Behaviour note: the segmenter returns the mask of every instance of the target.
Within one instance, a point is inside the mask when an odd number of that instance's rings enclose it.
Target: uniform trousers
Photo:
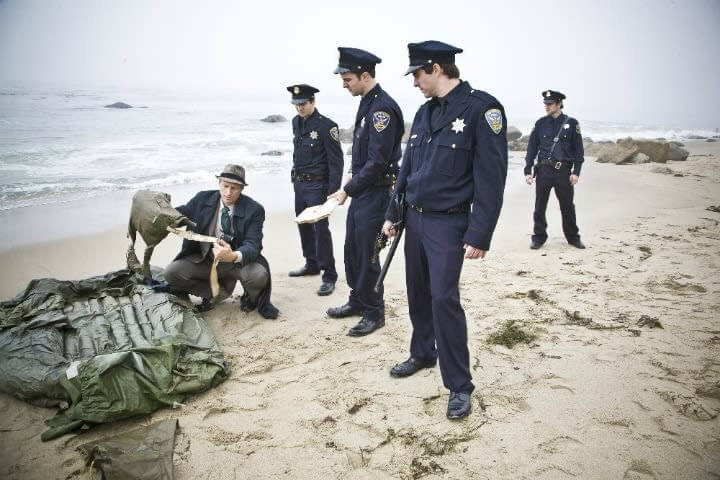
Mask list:
[[[322,278],[323,282],[335,283],[338,277],[333,252],[333,245],[327,218],[312,224],[298,224],[302,250],[308,270],[323,270]],[[294,185],[295,197],[295,209],[296,215],[309,207],[323,204],[327,200],[328,190],[327,183],[316,181],[296,181]]]
[[[351,289],[348,303],[353,307],[362,311],[364,317],[374,321],[384,317],[383,288],[377,294],[374,290],[374,286],[379,276],[381,266],[379,261],[372,261],[375,242],[384,222],[384,215],[390,201],[389,187],[370,187],[359,195],[352,198],[348,211],[346,225],[346,237],[344,249],[346,280]]]
[[[464,258],[464,236],[468,227],[468,213],[445,214],[431,213],[421,213],[409,208],[407,212],[407,223],[404,249],[406,260],[406,280],[410,318],[413,328],[410,349],[411,356],[426,361],[431,362],[438,358],[444,386],[453,392],[472,392],[474,388],[471,378],[467,340],[467,329],[465,313],[460,303],[459,280]]]
[[[564,166],[558,170],[548,165],[542,165],[537,168],[536,179],[536,193],[535,208],[533,216],[534,224],[534,232],[532,239],[541,243],[547,241],[547,227],[546,210],[550,193],[553,188],[560,205],[563,231],[568,243],[579,239],[579,230],[576,223],[576,213],[573,201],[574,193],[574,187],[569,183],[570,172],[569,167]]]

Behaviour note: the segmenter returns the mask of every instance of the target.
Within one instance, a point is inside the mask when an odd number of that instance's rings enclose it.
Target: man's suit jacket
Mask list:
[[[234,234],[231,244],[232,251],[240,251],[242,255],[242,266],[257,261],[262,249],[262,241],[263,235],[262,230],[265,217],[264,207],[249,197],[241,194],[234,207],[232,222]],[[212,222],[217,220],[216,214],[219,206],[220,194],[218,190],[201,191],[193,197],[187,204],[177,207],[178,211],[197,223],[196,232],[206,234],[211,233]],[[202,248],[201,243],[185,239],[183,242],[181,250],[175,260],[194,254],[206,253]]]

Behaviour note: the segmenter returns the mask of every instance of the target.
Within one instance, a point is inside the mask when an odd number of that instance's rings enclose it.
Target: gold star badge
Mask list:
[[[455,118],[457,119],[453,123],[452,121],[452,125],[451,129],[456,133],[462,133],[465,126],[464,119],[459,118]]]
[[[314,140],[317,140],[318,136],[318,132],[313,130],[313,131],[310,132],[310,138]]]

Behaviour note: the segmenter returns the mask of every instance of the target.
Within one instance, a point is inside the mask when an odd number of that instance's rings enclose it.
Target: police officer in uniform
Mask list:
[[[459,279],[464,259],[485,258],[500,213],[507,170],[508,152],[506,132],[507,121],[503,106],[496,98],[460,79],[454,56],[463,50],[436,40],[409,44],[410,67],[406,73],[414,75],[414,84],[429,100],[416,113],[393,196],[405,195],[407,233],[405,239],[406,279],[410,319],[413,327],[409,358],[391,369],[392,377],[407,377],[421,369],[434,367],[438,359],[444,386],[450,390],[447,417],[456,420],[471,413],[471,394],[474,389],[470,371],[466,319],[459,297]],[[387,210],[383,230],[387,236],[394,236],[393,223],[398,220],[397,210],[392,206]]]
[[[329,193],[337,191],[341,184],[343,165],[343,155],[340,143],[338,126],[335,122],[320,114],[315,105],[315,95],[319,90],[307,84],[299,84],[286,87],[292,95],[291,101],[299,114],[292,119],[294,142],[293,165],[291,176],[295,193],[295,210],[297,215],[309,207],[319,205],[325,202]],[[327,218],[314,223],[298,225],[305,264],[300,268],[289,273],[291,277],[316,275],[323,271],[322,282],[317,294],[323,296],[329,295],[334,291],[337,278],[332,240]]]
[[[539,249],[547,239],[547,230],[546,210],[551,189],[554,189],[560,205],[563,231],[568,243],[579,249],[584,249],[585,245],[581,241],[576,221],[575,207],[573,202],[574,187],[578,182],[584,156],[584,150],[580,126],[577,120],[568,116],[563,113],[563,100],[567,97],[559,91],[545,90],[542,95],[547,115],[538,120],[530,136],[526,157],[526,165],[524,171],[526,183],[531,186],[533,182],[533,162],[537,156],[538,161],[535,167],[536,195],[534,215],[534,229],[530,249]]]
[[[385,212],[390,200],[390,193],[401,154],[401,139],[404,132],[404,120],[399,106],[381,87],[375,80],[375,66],[382,60],[369,52],[360,49],[340,47],[339,63],[334,73],[341,75],[344,87],[354,96],[362,96],[356,117],[352,150],[351,178],[343,187],[330,196],[342,204],[351,196],[352,201],[348,210],[344,253],[347,282],[351,289],[347,304],[327,310],[329,316],[339,318],[362,315],[360,322],[349,330],[348,336],[364,336],[385,325],[383,291],[375,293],[374,286],[380,272],[379,262],[372,261],[375,240],[382,227]]]

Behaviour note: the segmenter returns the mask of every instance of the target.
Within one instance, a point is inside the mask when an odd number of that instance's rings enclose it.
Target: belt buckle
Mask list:
[[[560,170],[562,166],[562,162],[561,161],[557,161],[554,166],[554,167],[556,170]]]

